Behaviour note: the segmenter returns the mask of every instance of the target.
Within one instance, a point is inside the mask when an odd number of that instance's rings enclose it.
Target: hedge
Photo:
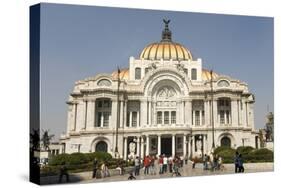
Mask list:
[[[57,155],[55,156],[50,159],[49,165],[53,166],[56,165],[64,165],[62,164],[71,165],[76,165],[83,164],[91,162],[96,158],[99,162],[104,161],[109,161],[113,158],[112,157],[109,153],[103,152],[95,152],[93,153],[81,153],[63,154]]]
[[[117,159],[113,158],[112,157],[109,153],[101,152],[95,152],[93,153],[79,153],[65,154],[61,154],[57,155],[50,159],[50,161],[48,165],[42,167],[40,171],[40,175],[43,176],[58,175],[61,167],[64,163],[66,165],[69,172],[74,173],[76,172],[91,171],[93,167],[93,160],[96,158],[98,161],[98,167],[100,167],[103,162],[107,162],[106,163],[109,169],[113,169],[117,167],[118,165],[122,165],[124,167],[133,165],[129,162],[125,161],[121,159]]]
[[[272,151],[265,148],[259,149],[255,149],[249,146],[245,146],[247,147],[238,147],[236,150],[232,148],[220,147],[216,148],[214,152],[216,154],[222,157],[224,163],[233,163],[234,161],[235,152],[237,151],[238,153],[242,154],[242,158],[243,158],[245,163],[266,162],[273,162],[274,156]]]

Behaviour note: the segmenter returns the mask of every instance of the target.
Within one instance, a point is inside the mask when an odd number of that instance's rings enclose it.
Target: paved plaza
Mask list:
[[[182,177],[203,176],[211,175],[234,174],[234,165],[232,164],[224,164],[224,170],[214,171],[207,170],[203,170],[202,164],[197,164],[195,168],[193,170],[191,163],[187,163],[189,164],[183,166],[179,171],[180,172]],[[84,183],[101,182],[122,181],[127,180],[128,182],[128,173],[127,173],[123,175],[116,175],[100,179],[93,179],[91,178],[92,174],[92,172],[84,172],[82,173],[70,174],[70,182],[73,183],[77,182],[78,183]],[[248,163],[244,165],[245,169],[245,173],[264,172],[269,172],[274,170],[273,165],[273,163]],[[179,178],[175,176],[172,176],[172,174],[168,172],[164,174],[159,175],[159,172],[155,175],[144,175],[144,172],[142,168],[139,176],[136,176],[137,181],[138,180],[152,179],[167,178]],[[41,178],[41,184],[52,184],[57,183],[58,177],[56,176],[52,176],[54,177],[45,177]],[[158,168],[156,166],[156,172],[158,172]]]

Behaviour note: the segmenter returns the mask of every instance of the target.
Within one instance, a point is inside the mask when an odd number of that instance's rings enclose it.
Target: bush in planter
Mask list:
[[[253,151],[255,149],[253,147],[249,146],[241,146],[236,149],[236,150],[239,154],[246,155]]]
[[[233,162],[236,150],[232,148],[226,147],[219,147],[215,149],[214,152],[215,155],[218,155],[222,157],[224,163],[231,163]]]
[[[68,154],[61,154],[57,155],[51,158],[49,162],[49,165],[55,166],[56,165],[61,165],[65,163],[66,164],[68,164],[69,158],[70,155]]]
[[[108,161],[112,159],[112,157],[109,153],[105,152],[95,152],[91,153],[86,153],[85,155],[88,161],[93,161],[95,158],[99,161]]]

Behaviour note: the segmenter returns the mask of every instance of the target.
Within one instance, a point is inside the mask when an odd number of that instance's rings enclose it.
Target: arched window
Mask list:
[[[135,79],[137,80],[141,79],[141,68],[135,68]]]
[[[95,151],[98,152],[107,152],[107,147],[108,147],[106,143],[107,142],[101,141],[99,141],[96,145]]]
[[[221,87],[229,87],[229,85],[230,85],[228,81],[224,80],[222,80],[218,82],[218,86]]]
[[[197,69],[193,68],[191,70],[191,80],[197,80]]]
[[[111,82],[109,80],[105,79],[102,79],[98,81],[97,85],[100,86],[111,86]]]
[[[231,141],[229,137],[225,136],[221,139],[221,146],[225,147],[229,147],[230,149],[231,145]]]

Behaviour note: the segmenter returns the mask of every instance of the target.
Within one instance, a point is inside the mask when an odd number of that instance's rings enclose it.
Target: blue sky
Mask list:
[[[255,125],[257,129],[264,126],[267,110],[273,111],[274,107],[273,80],[273,71],[274,67],[273,58],[273,18],[265,17],[239,16],[166,11],[111,8],[88,6],[49,4],[43,4],[41,8],[41,97],[41,124],[43,129],[48,129],[57,136],[66,130],[67,110],[66,102],[69,94],[73,90],[74,82],[101,73],[110,73],[118,67],[128,67],[130,56],[138,57],[143,48],[150,43],[160,41],[163,26],[162,18],[171,19],[170,27],[173,41],[181,43],[191,51],[194,57],[203,59],[203,68],[212,69],[218,73],[230,76],[248,83],[250,91],[256,96],[255,111]]]

